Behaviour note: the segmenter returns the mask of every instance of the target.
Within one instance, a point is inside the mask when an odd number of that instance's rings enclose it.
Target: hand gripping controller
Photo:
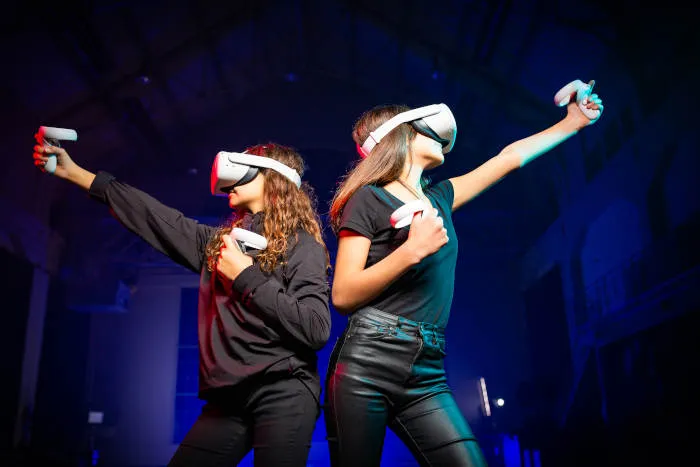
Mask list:
[[[54,127],[40,126],[38,131],[35,136],[37,143],[43,145],[48,145],[60,147],[59,141],[64,140],[73,141],[77,141],[77,132],[72,129],[60,128]],[[52,174],[54,173],[57,165],[57,158],[55,154],[48,154],[48,160],[44,166],[45,171]]]
[[[236,240],[243,253],[246,253],[253,250],[264,250],[267,246],[267,241],[265,237],[248,230],[233,227],[231,236]]]
[[[600,109],[588,109],[586,105],[595,85],[595,80],[592,80],[587,84],[578,79],[569,83],[560,89],[554,96],[554,101],[557,106],[562,107],[570,103],[571,97],[575,92],[576,96],[576,101],[580,109],[586,117],[592,120],[595,120],[599,118],[601,113]]]
[[[407,203],[395,210],[390,217],[390,222],[393,227],[398,229],[410,225],[415,213],[424,211],[429,209],[429,208],[424,200],[418,199]]]

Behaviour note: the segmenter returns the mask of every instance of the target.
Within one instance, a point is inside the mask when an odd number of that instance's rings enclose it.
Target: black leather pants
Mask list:
[[[363,308],[352,315],[344,332],[336,343],[330,359],[325,392],[325,420],[332,466],[379,467],[386,427],[390,427],[407,446],[421,466],[485,466],[486,462],[471,430],[456,404],[451,391],[446,382],[443,360],[445,353],[445,340],[443,331],[430,324],[412,321],[371,308]]]

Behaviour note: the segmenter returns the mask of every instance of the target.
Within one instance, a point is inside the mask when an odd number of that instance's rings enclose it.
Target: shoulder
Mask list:
[[[385,190],[375,185],[365,185],[360,188],[349,198],[344,210],[344,212],[373,213],[383,213],[387,210],[391,210],[393,202],[391,198]]]
[[[370,202],[370,203],[377,199],[377,187],[370,185],[363,185],[354,192],[348,199],[348,205],[352,204],[353,205]]]
[[[454,200],[454,188],[451,181],[448,179],[446,179],[431,185],[425,190],[427,195],[430,196],[440,203],[444,203],[451,207]]]
[[[325,273],[327,264],[327,249],[325,245],[317,241],[315,237],[306,231],[300,229],[295,234],[290,236],[288,243],[287,254],[287,264],[293,269],[301,268],[305,270],[316,270]]]
[[[294,235],[290,236],[288,250],[289,257],[296,255],[320,255],[325,257],[326,246],[318,242],[314,236],[305,230],[299,229]]]

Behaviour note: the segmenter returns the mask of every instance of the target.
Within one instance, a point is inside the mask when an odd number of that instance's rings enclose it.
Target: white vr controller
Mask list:
[[[45,126],[41,126],[35,136],[38,144],[60,147],[59,141],[63,140],[72,141],[77,141],[78,136],[76,131],[72,129]],[[51,174],[55,172],[57,164],[57,158],[55,154],[47,154],[48,159],[44,167],[45,171]]]
[[[267,246],[267,241],[265,237],[248,230],[233,227],[231,235],[237,242],[243,253],[245,253],[250,250],[264,250]]]
[[[390,222],[393,228],[399,229],[411,224],[415,213],[427,211],[431,213],[430,209],[433,206],[428,206],[424,200],[417,199],[409,202],[400,207],[393,212],[390,217]]]
[[[555,94],[554,99],[555,104],[560,107],[568,105],[571,101],[571,97],[575,92],[578,106],[585,116],[592,120],[597,120],[601,114],[601,109],[588,109],[586,105],[595,85],[595,80],[592,80],[587,84],[578,79],[569,83],[563,87]]]

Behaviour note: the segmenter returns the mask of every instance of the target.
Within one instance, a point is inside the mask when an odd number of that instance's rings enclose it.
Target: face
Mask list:
[[[433,139],[418,133],[412,141],[411,144],[411,149],[414,161],[414,163],[422,165],[426,170],[440,165],[444,162],[444,155],[442,152],[442,145]]]
[[[235,187],[229,193],[229,205],[231,208],[247,210],[253,213],[262,211],[264,202],[264,177],[262,173],[258,172],[257,176],[252,180],[246,184]]]

